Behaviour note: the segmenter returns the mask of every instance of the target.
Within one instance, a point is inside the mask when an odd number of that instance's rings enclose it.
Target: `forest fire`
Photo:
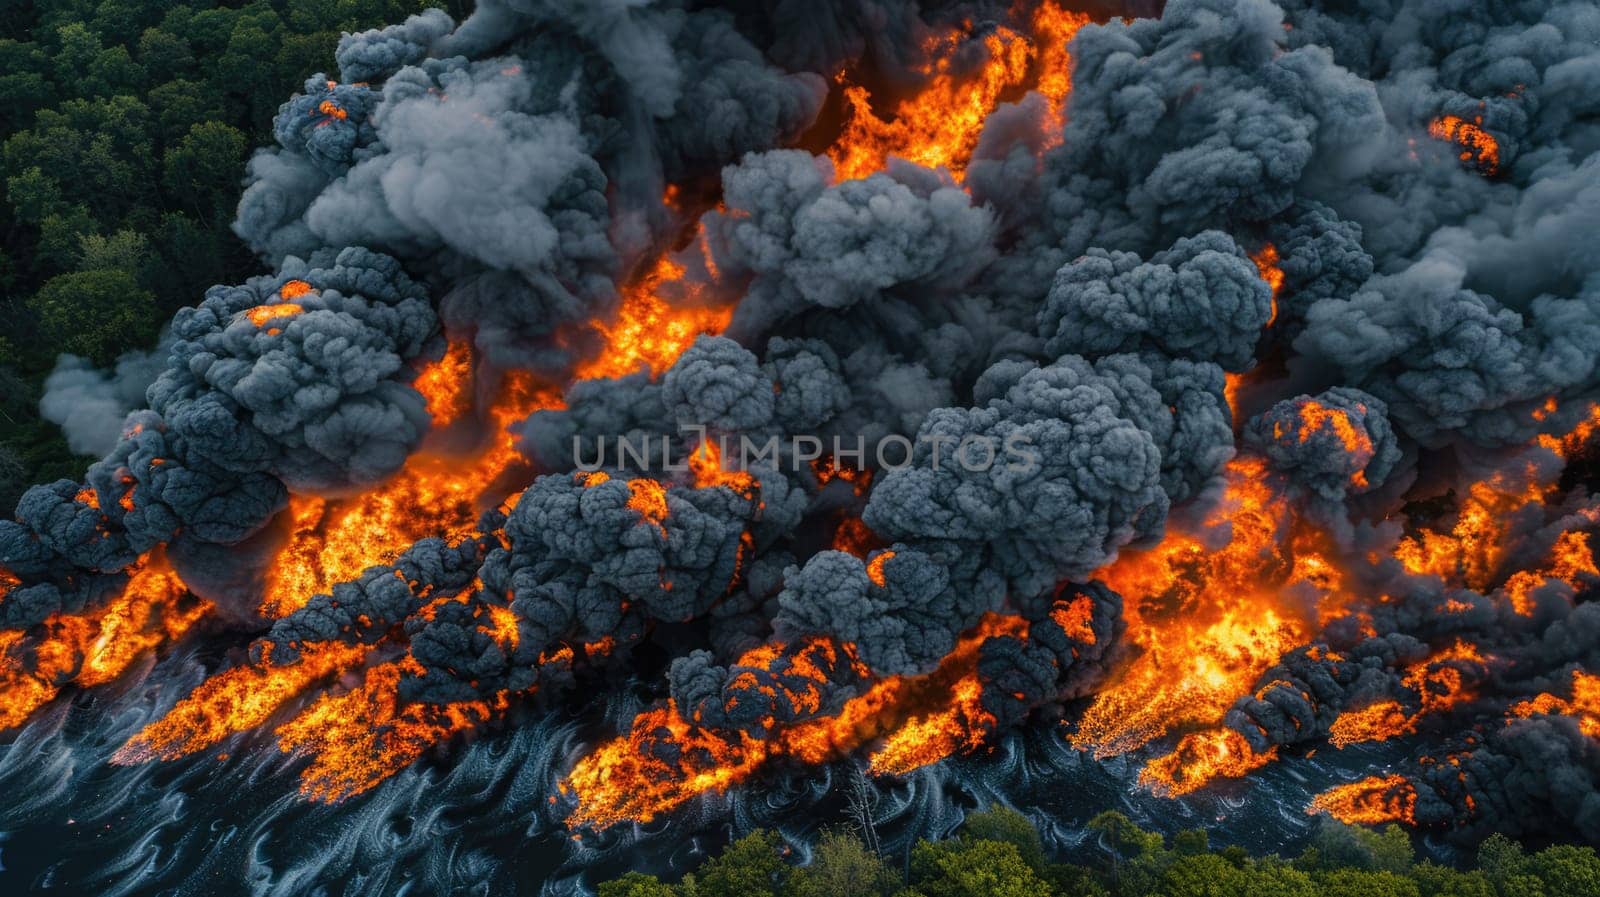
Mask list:
[[[432,818],[510,792],[519,826],[614,857],[653,837],[699,837],[731,807],[740,831],[784,812],[815,828],[839,768],[851,773],[852,812],[891,814],[910,842],[965,811],[956,790],[1011,802],[1037,768],[1113,780],[1132,815],[1181,797],[1179,816],[1231,828],[1259,796],[1357,824],[1402,823],[1467,843],[1494,830],[1600,833],[1551,783],[1600,783],[1600,677],[1593,672],[1594,435],[1600,432],[1600,316],[1587,248],[1552,236],[1587,218],[1596,164],[1542,89],[1584,80],[1594,67],[1530,61],[1466,80],[1442,48],[1503,23],[1399,29],[1392,48],[1346,13],[1171,0],[1157,19],[1091,18],[1052,0],[1005,5],[912,4],[830,11],[821,29],[762,6],[636,5],[605,19],[591,3],[476,13],[464,28],[439,9],[326,47],[339,70],[314,74],[273,120],[275,146],[251,156],[233,231],[267,268],[178,312],[155,359],[61,361],[50,396],[114,394],[123,430],[69,421],[68,437],[98,458],[86,472],[28,489],[0,532],[0,730],[102,711],[62,696],[151,672],[167,687],[105,689],[106,702],[143,702],[94,756],[118,766],[174,761],[170,774],[107,769],[106,778],[202,789],[210,766],[268,739],[298,772],[301,797]],[[1294,811],[1273,822],[1286,843],[1314,824]],[[435,760],[463,773],[399,775]]]
[[[280,617],[300,607],[314,595],[327,591],[333,584],[353,580],[366,568],[390,562],[415,541],[432,536],[454,539],[473,534],[479,513],[498,504],[515,487],[500,480],[523,460],[507,427],[538,408],[556,407],[558,400],[526,373],[512,372],[504,377],[495,400],[484,414],[485,444],[478,453],[464,459],[453,454],[424,452],[412,457],[395,477],[369,493],[348,499],[327,499],[311,495],[294,496],[286,513],[290,530],[268,577],[261,613],[268,618]],[[432,371],[458,363],[449,354],[419,378],[433,381]],[[460,399],[444,399],[442,391],[433,394],[452,408]]]

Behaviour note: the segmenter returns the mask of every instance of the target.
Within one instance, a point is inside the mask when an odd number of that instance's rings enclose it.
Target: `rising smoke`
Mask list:
[[[1332,787],[1314,805],[1356,822],[1404,821],[1468,844],[1493,832],[1600,839],[1600,619],[1585,593],[1600,580],[1587,540],[1600,517],[1580,464],[1600,403],[1600,177],[1596,4],[1172,0],[1158,17],[1095,23],[1046,3],[581,4],[492,0],[458,24],[437,10],[339,43],[337,76],[316,74],[279,111],[272,146],[252,158],[235,230],[275,273],[214,290],[175,317],[163,367],[117,435],[69,428],[76,446],[103,454],[84,482],[35,486],[0,528],[0,724],[20,725],[65,688],[167,673],[134,661],[193,632],[250,645],[192,688],[131,691],[149,723],[100,754],[122,765],[179,758],[267,729],[297,758],[306,797],[349,799],[485,727],[538,728],[527,714],[588,709],[589,730],[531,786],[553,819],[588,832],[666,817],[727,791],[800,792],[839,761],[916,783],[947,756],[985,753],[1020,726],[1100,758],[1134,754],[1152,791],[1178,796],[1350,745],[1384,745],[1396,773]],[[45,400],[65,408],[77,394],[121,411],[120,384],[66,359]],[[602,444],[648,437],[668,448],[660,468],[578,470]],[[1026,438],[1031,463],[971,469],[948,461],[962,441]],[[776,456],[725,470],[717,445],[776,438]],[[798,456],[797,436],[861,447],[852,462]],[[910,466],[877,465],[889,443],[913,445]],[[107,657],[123,626],[143,636]]]

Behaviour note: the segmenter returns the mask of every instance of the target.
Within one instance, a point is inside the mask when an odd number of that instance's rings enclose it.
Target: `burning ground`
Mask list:
[[[167,361],[88,480],[35,486],[0,528],[0,777],[25,791],[3,825],[56,825],[61,808],[118,832],[102,885],[120,891],[214,873],[282,894],[371,865],[369,887],[480,880],[502,889],[525,871],[494,845],[530,833],[569,833],[554,891],[631,849],[671,866],[701,829],[782,818],[799,841],[851,769],[869,777],[881,823],[910,837],[948,829],[965,799],[1021,800],[1043,782],[1111,780],[1110,800],[1255,829],[1255,847],[1293,837],[1309,811],[1357,822],[1399,821],[1454,844],[1493,833],[1600,840],[1596,629],[1592,445],[1600,422],[1600,258],[1587,238],[1598,215],[1594,3],[1342,6],[1194,0],[1133,21],[1047,3],[573,7],[487,2],[460,24],[436,11],[340,42],[337,75],[317,74],[279,110],[275,145],[255,155],[235,227],[273,273],[215,289],[172,321]],[[1024,438],[1032,459],[976,471],[950,461],[949,446]],[[194,817],[241,792],[261,794],[261,811],[219,810],[212,865],[192,867]],[[577,469],[621,437],[666,448],[655,469]],[[800,455],[794,436],[864,449],[837,462]],[[740,467],[724,447],[772,438],[781,452]],[[281,839],[344,826],[308,851]]]

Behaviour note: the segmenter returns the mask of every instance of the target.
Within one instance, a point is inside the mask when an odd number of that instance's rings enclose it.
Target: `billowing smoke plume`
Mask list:
[[[571,760],[549,804],[575,827],[654,819],[706,794],[852,760],[892,776],[986,747],[1013,726],[1063,732],[1094,757],[1144,750],[1145,781],[1172,795],[1356,743],[1414,755],[1389,778],[1322,795],[1317,806],[1358,821],[1401,819],[1469,842],[1491,832],[1596,837],[1600,803],[1592,589],[1600,580],[1587,540],[1599,517],[1578,463],[1600,417],[1600,255],[1588,243],[1600,206],[1596,5],[1384,2],[1350,11],[1296,0],[1172,0],[1158,17],[1060,27],[1053,4],[771,3],[721,10],[671,2],[617,6],[494,0],[459,24],[437,11],[340,41],[337,78],[317,73],[278,112],[273,145],[253,157],[235,229],[275,273],[216,289],[174,319],[164,367],[84,483],[38,485],[0,527],[0,624],[15,632],[111,607],[160,559],[255,639],[250,654],[187,697],[118,752],[118,762],[182,756],[275,720],[280,744],[308,756],[307,794],[338,798],[372,787],[457,734],[527,708],[612,706],[604,735]],[[1038,33],[1026,69],[957,135],[916,129],[962,118],[917,100],[993,78],[1004,46]],[[50,391],[121,408],[104,379],[66,361]],[[326,575],[281,602],[262,595],[318,563]],[[875,107],[829,105],[856,78],[880,94]],[[17,660],[29,683],[78,681]]]

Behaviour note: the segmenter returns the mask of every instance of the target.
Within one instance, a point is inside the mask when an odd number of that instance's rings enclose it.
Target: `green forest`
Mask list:
[[[38,403],[43,381],[63,351],[109,366],[124,351],[153,345],[163,324],[177,308],[197,302],[212,284],[240,282],[262,267],[230,230],[249,153],[268,142],[277,107],[313,73],[333,71],[333,53],[341,34],[396,22],[426,6],[439,6],[459,17],[471,7],[468,0],[7,0],[0,11],[0,504],[8,513],[27,484],[80,475],[89,459],[73,457],[57,427],[40,417]]]
[[[1182,831],[1169,838],[1141,829],[1117,811],[1103,813],[1089,822],[1083,853],[1093,857],[1082,864],[1051,862],[1036,829],[1022,813],[999,807],[970,815],[954,839],[920,842],[905,856],[884,857],[870,849],[854,829],[824,832],[807,864],[799,864],[776,834],[760,830],[740,839],[674,884],[635,872],[599,885],[599,897],[1049,897],[1516,897],[1600,897],[1600,859],[1590,847],[1554,846],[1530,853],[1503,835],[1492,836],[1479,847],[1474,868],[1463,870],[1415,858],[1409,833],[1395,825],[1376,832],[1324,819],[1309,845],[1296,858],[1252,857],[1237,845],[1213,850],[1203,830]]]

